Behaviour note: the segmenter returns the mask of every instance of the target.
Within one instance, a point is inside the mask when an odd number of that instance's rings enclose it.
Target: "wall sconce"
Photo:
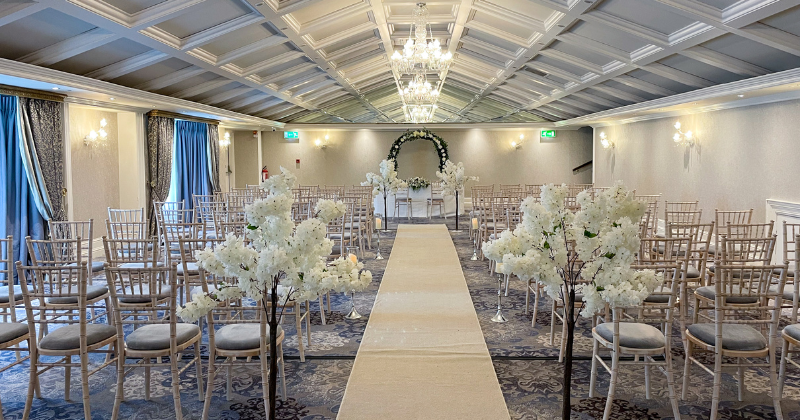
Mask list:
[[[675,122],[674,127],[677,131],[673,137],[673,141],[679,146],[693,146],[694,142],[694,138],[692,132],[690,131],[683,132],[681,129],[681,122]]]
[[[519,137],[519,141],[514,140],[510,143],[513,148],[516,149],[520,149],[522,145],[524,139],[524,135],[520,133]]]
[[[314,143],[317,148],[323,150],[327,148],[327,142],[330,136],[326,135],[324,137],[324,141],[317,138]]]
[[[224,137],[219,141],[219,145],[223,148],[230,146],[231,142],[230,138],[230,134],[229,132],[225,132]]]
[[[612,150],[615,146],[615,143],[607,137],[605,133],[601,132],[599,136],[600,136],[600,142],[603,148],[606,149],[612,148]]]
[[[104,128],[107,126],[107,122],[104,118],[100,122],[100,129],[96,131],[92,130],[84,139],[85,145],[92,147],[97,147],[100,143],[100,141],[104,141],[108,139],[108,135]]]

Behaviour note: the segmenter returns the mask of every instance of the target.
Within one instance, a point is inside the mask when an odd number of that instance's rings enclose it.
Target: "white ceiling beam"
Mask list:
[[[577,75],[552,65],[540,62],[533,61],[525,64],[527,66],[536,70],[549,74],[551,74],[562,79],[563,79],[577,83],[582,83],[583,79],[582,75]]]
[[[598,65],[574,56],[555,49],[544,49],[539,52],[540,55],[558,60],[563,62],[583,69],[589,72],[598,74],[602,74],[604,70],[602,65]]]
[[[302,51],[288,51],[283,53],[247,67],[243,69],[241,75],[246,76],[261,72],[268,69],[300,58],[306,56]]]
[[[298,65],[270,75],[262,78],[261,82],[265,84],[273,84],[288,77],[291,77],[300,74],[304,73],[318,67],[315,63],[304,63],[299,65]]]
[[[362,0],[361,2],[355,3],[331,13],[326,14],[305,24],[300,25],[300,27],[294,30],[301,36],[306,35],[312,32],[318,31],[345,20],[366,12],[371,9],[369,2]]]
[[[655,95],[664,96],[668,96],[677,93],[671,90],[627,75],[621,75],[611,80]]]
[[[518,71],[513,75],[517,78],[525,79],[557,90],[562,90],[566,87],[564,85],[554,80],[526,71]]]
[[[120,39],[119,35],[113,33],[100,28],[95,28],[75,36],[36,51],[19,58],[17,60],[30,64],[42,66],[48,66],[109,43],[116,40]]]
[[[546,87],[537,84],[533,85],[521,79],[514,78],[510,78],[505,81],[505,83],[527,91],[533,92],[541,96],[545,96],[549,95],[551,90]],[[499,87],[504,85],[500,85]]]
[[[593,10],[581,16],[582,20],[592,23],[608,26],[640,38],[660,47],[665,47],[669,45],[669,40],[668,35],[638,24],[634,22],[597,10]]]
[[[701,46],[695,46],[682,51],[679,54],[715,67],[737,74],[748,76],[759,76],[771,73],[771,71],[759,66],[730,56]]]
[[[280,91],[284,91],[284,92],[293,90],[293,89],[313,81],[321,80],[329,76],[323,72],[309,72],[309,73],[296,78],[287,81],[281,85]]]
[[[150,80],[135,87],[137,89],[149,91],[157,90],[180,82],[207,72],[206,70],[192,66],[188,67],[151,80]]]
[[[210,105],[217,104],[244,94],[253,91],[253,89],[249,87],[240,87],[238,88],[230,89],[200,100],[201,103],[209,104]]]
[[[263,22],[264,18],[259,13],[252,13],[240,16],[210,28],[181,39],[180,46],[180,50],[190,50],[194,48],[199,47],[212,41],[216,38],[223,35],[251,25]]]
[[[755,23],[748,26],[741,28],[736,34],[765,45],[785,52],[796,56],[800,56],[800,37],[773,27],[760,23]]]
[[[20,2],[14,3],[0,4],[0,27],[36,13],[45,9],[47,7],[41,3],[35,3]]]
[[[546,29],[544,22],[528,17],[516,11],[511,10],[483,0],[478,0],[471,6],[476,10],[495,17],[507,22],[531,29],[538,32],[544,32]]]
[[[630,53],[593,39],[589,38],[573,33],[563,33],[556,37],[557,40],[590,51],[604,55],[627,64],[631,63]]]
[[[709,87],[715,84],[710,81],[659,63],[653,63],[639,68],[672,80],[688,86],[699,88]]]
[[[153,50],[122,60],[85,74],[88,77],[101,80],[111,80],[122,76],[143,68],[165,60],[169,58],[168,54],[158,51]]]
[[[178,92],[172,95],[172,96],[184,99],[187,99],[201,94],[218,88],[230,84],[234,82],[230,79],[224,78],[217,78],[188,88]]]
[[[129,26],[133,29],[138,30],[153,26],[176,17],[189,11],[191,7],[202,3],[208,0],[168,0],[145,9],[132,15]]]
[[[292,96],[300,96],[304,94],[309,93],[329,85],[337,83],[335,82],[337,81],[327,78],[318,83],[310,84],[302,88],[292,92]],[[323,75],[326,76],[328,75]]]
[[[273,35],[260,40],[241,47],[229,52],[217,56],[215,63],[218,66],[230,63],[234,61],[257,52],[266,48],[281,44],[289,41],[287,37],[279,35]]]
[[[598,91],[623,100],[637,103],[646,101],[647,99],[637,95],[629,93],[625,91],[611,87],[597,84],[590,87],[589,89],[593,89]]]

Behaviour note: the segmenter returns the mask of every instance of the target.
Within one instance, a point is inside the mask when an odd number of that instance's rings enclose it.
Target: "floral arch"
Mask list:
[[[449,158],[448,145],[443,139],[429,130],[424,128],[412,131],[408,130],[393,143],[388,154],[387,159],[395,161],[395,170],[397,167],[397,157],[401,146],[405,143],[412,141],[421,139],[428,140],[432,142],[438,155],[439,170],[441,171]]]

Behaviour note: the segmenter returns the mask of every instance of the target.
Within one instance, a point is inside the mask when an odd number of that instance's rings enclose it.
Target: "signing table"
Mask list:
[[[409,196],[412,201],[412,217],[428,217],[428,208],[427,201],[431,196],[431,187],[430,186],[417,190],[409,189]],[[450,217],[455,215],[456,205],[454,196],[444,196],[444,204],[446,216]],[[395,213],[395,194],[389,193],[386,201],[387,207],[386,211],[389,217],[394,217]],[[380,194],[374,198],[374,208],[376,213],[384,214],[384,204],[383,195]],[[459,214],[464,214],[465,198],[463,191],[459,193]],[[398,217],[407,217],[407,210],[405,205],[401,205],[398,211]],[[437,205],[432,208],[432,216],[441,216],[439,206]]]

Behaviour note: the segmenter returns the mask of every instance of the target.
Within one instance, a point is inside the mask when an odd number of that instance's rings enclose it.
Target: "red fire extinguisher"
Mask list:
[[[269,177],[269,173],[266,165],[262,168],[261,175],[262,181],[264,181],[268,179]]]

